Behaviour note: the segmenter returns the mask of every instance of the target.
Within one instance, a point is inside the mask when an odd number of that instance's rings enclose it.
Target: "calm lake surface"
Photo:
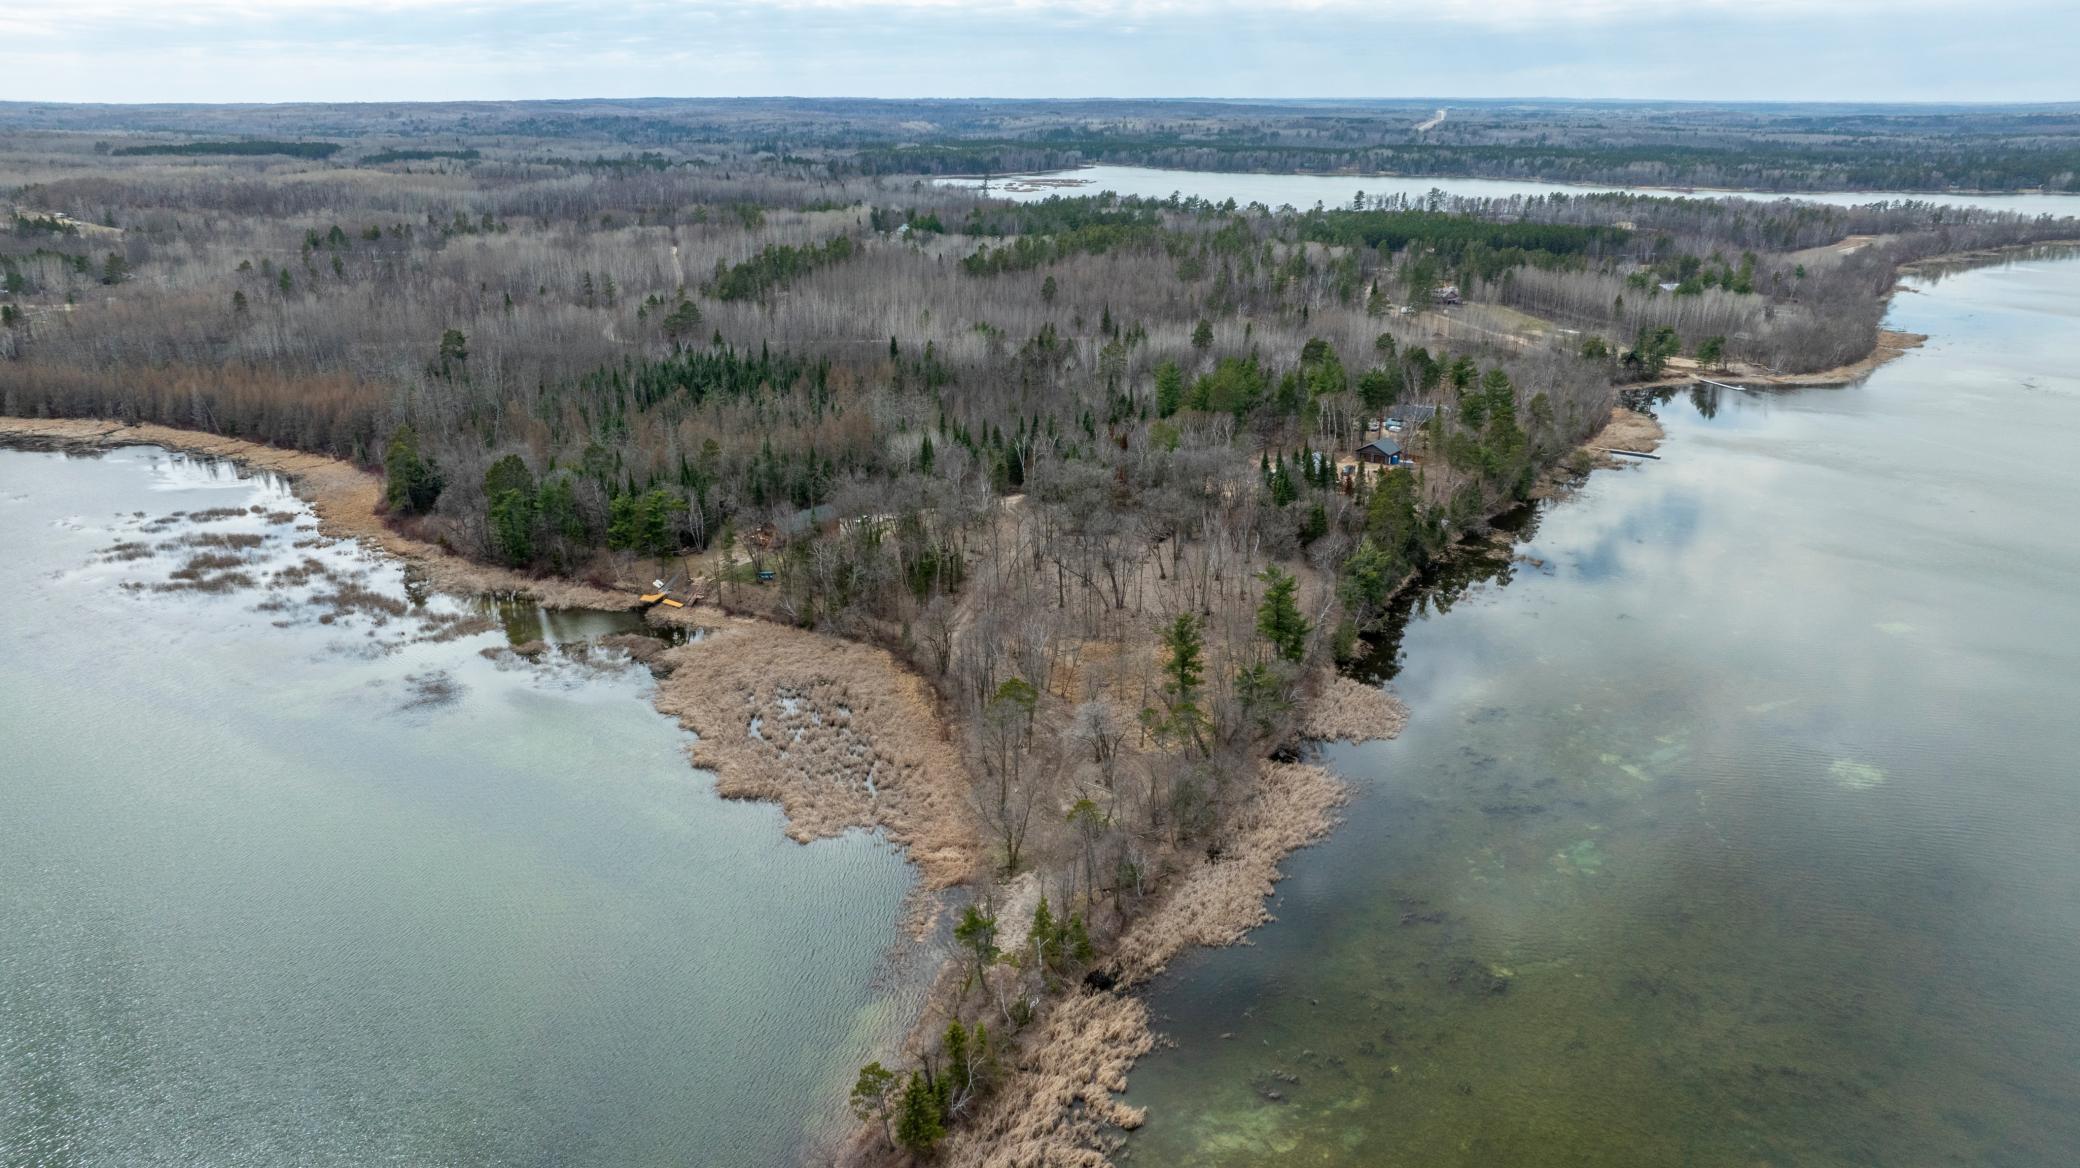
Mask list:
[[[1024,202],[1056,195],[1094,195],[1108,190],[1119,195],[1162,199],[1174,194],[1211,200],[1307,208],[1318,202],[1331,206],[1348,205],[1358,191],[1374,197],[1397,193],[1418,200],[1433,190],[1464,197],[1505,198],[1518,195],[1579,194],[1624,190],[1653,194],[1741,195],[1761,199],[1794,198],[1838,205],[1858,205],[1883,201],[1910,200],[2059,216],[2080,215],[2080,196],[2048,194],[1981,195],[1856,192],[1781,193],[1709,191],[1690,192],[1650,187],[1580,186],[1525,180],[1502,180],[1437,177],[1284,175],[1186,171],[1139,167],[1103,165],[1080,169],[990,179],[991,194]],[[1074,186],[1031,186],[1020,179],[1079,179]],[[972,188],[981,185],[978,179],[944,179],[943,183]]]
[[[1331,753],[1357,790],[1343,829],[1295,859],[1254,946],[1192,956],[1154,989],[1159,1028],[1178,1040],[1134,1071],[1129,1099],[1151,1113],[1127,1149],[1131,1165],[1939,1165],[2062,1166],[2080,1162],[2080,551],[2073,537],[2074,443],[2080,436],[2080,259],[2032,259],[1929,279],[1897,298],[1891,323],[1934,339],[1853,388],[1675,398],[1658,407],[1670,434],[1661,461],[1595,476],[1577,498],[1544,510],[1526,542],[1431,596],[1406,627],[1393,683],[1414,713],[1402,740]]]
[[[647,673],[555,654],[540,666],[483,657],[508,638],[498,631],[434,640],[465,609],[440,598],[412,611],[400,566],[350,545],[310,546],[309,512],[279,484],[147,447],[92,458],[0,450],[0,1058],[0,1163],[11,1166],[764,1165],[792,1162],[841,1104],[851,1073],[915,1008],[880,991],[910,871],[892,847],[864,835],[802,847],[784,840],[777,808],[721,801],[682,753],[689,738],[649,706]],[[258,579],[312,556],[324,571],[304,586],[211,593],[155,590],[194,554],[232,554]],[[574,641],[629,624],[617,614],[502,613],[516,637]],[[305,598],[356,578],[376,599],[345,615]]]

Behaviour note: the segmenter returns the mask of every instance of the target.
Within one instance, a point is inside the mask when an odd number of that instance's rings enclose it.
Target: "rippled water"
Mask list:
[[[1670,188],[1564,184],[1540,181],[1434,177],[1256,174],[1102,165],[1079,169],[989,179],[990,194],[1027,202],[1055,195],[1090,195],[1108,191],[1121,195],[1160,199],[1175,194],[1212,200],[1307,208],[1319,202],[1332,207],[1348,204],[1359,191],[1373,197],[1396,194],[1419,200],[1434,190],[1469,198],[1505,198],[1518,195],[1581,194],[1609,191],[1696,195],[1735,194],[1758,199],[1793,198],[1845,206],[1883,201],[1912,200],[2057,216],[2080,216],[2080,196],[2049,194],[1915,194],[1896,192],[1802,192],[1789,195],[1765,192],[1692,191]],[[1069,186],[1023,184],[1018,179],[1078,180]],[[978,187],[980,179],[938,179],[946,185]]]
[[[646,674],[555,654],[539,667],[482,657],[508,639],[496,631],[428,641],[470,610],[437,598],[414,610],[400,567],[346,545],[310,545],[309,513],[277,484],[147,447],[91,458],[0,450],[0,1062],[0,1162],[12,1166],[763,1165],[790,1161],[841,1104],[850,1071],[908,1018],[911,1003],[876,991],[910,875],[891,847],[865,836],[801,847],[783,839],[777,809],[721,801],[683,756],[687,737],[648,705]],[[258,582],[310,555],[326,570],[304,586],[211,592],[158,590],[190,555],[239,556]],[[626,626],[621,616],[505,611],[514,638],[573,641]],[[346,614],[304,598],[355,577],[377,600]],[[258,536],[258,547],[214,546],[181,539]]]
[[[1896,301],[1892,323],[1935,339],[1854,388],[1673,398],[1659,407],[1670,434],[1662,461],[1596,477],[1576,499],[1546,510],[1513,561],[1439,592],[1406,627],[1394,683],[1414,712],[1403,740],[1333,753],[1359,790],[1340,833],[1297,858],[1255,946],[1194,956],[1156,987],[1152,1003],[1177,1045],[1144,1060],[1128,1098],[1152,1114],[1128,1147],[1131,1165],[2058,1165],[2080,1161],[2080,600],[2072,510],[2080,416],[2080,260],[2037,258],[1922,283]]]

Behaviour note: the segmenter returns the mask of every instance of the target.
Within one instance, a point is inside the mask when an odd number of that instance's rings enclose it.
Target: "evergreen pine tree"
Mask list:
[[[1265,596],[1259,607],[1257,625],[1258,632],[1266,638],[1281,657],[1297,663],[1304,659],[1307,639],[1310,627],[1297,605],[1297,582],[1293,576],[1272,565],[1259,576],[1267,586]]]
[[[919,1156],[930,1155],[944,1134],[941,1097],[933,1084],[922,1072],[912,1072],[902,1093],[894,1129],[896,1141],[904,1148]]]

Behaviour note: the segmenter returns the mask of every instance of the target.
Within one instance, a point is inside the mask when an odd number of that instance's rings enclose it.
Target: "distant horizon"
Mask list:
[[[1352,94],[1449,92],[1473,85],[1492,92],[1552,94],[1542,100],[1805,104],[2055,105],[2080,100],[2062,45],[2080,44],[2080,10],[2049,0],[1696,0],[1680,8],[1645,0],[1352,0],[640,0],[609,7],[564,0],[192,0],[175,8],[146,0],[73,0],[70,4],[0,10],[0,100],[73,104],[306,104],[356,102],[624,100],[695,90],[711,94],[901,100],[921,91],[948,100],[1095,100],[1077,95],[1128,89],[1186,100],[1328,101],[1421,100]]]
[[[2080,98],[2057,100],[1948,99],[1942,100],[1884,100],[1836,99],[1795,100],[1628,97],[1566,97],[1546,95],[1454,96],[1445,95],[1309,96],[1108,95],[1097,94],[1032,97],[1000,94],[883,96],[859,94],[658,94],[620,96],[392,98],[347,98],[255,100],[161,100],[95,101],[0,97],[0,106],[59,106],[125,108],[182,107],[250,107],[428,105],[480,105],[689,102],[816,102],[898,104],[913,103],[1157,104],[1368,105],[1595,105],[1798,108],[1919,109],[2080,110]]]

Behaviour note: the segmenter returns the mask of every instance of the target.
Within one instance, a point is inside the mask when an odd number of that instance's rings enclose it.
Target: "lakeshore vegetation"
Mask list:
[[[330,144],[228,137],[110,145],[101,126],[16,132],[0,154],[7,232],[0,239],[0,414],[153,422],[343,458],[383,473],[389,520],[411,535],[512,570],[614,586],[684,570],[727,608],[880,646],[924,678],[945,716],[971,787],[956,810],[983,843],[926,1022],[908,1048],[859,1072],[860,1158],[926,1156],[1004,1107],[998,1091],[1059,1002],[1129,981],[1115,948],[1184,875],[1224,861],[1237,823],[1256,814],[1266,761],[1306,738],[1305,718],[1414,572],[1580,459],[1579,445],[1609,421],[1619,385],[1659,378],[1673,362],[1803,374],[1868,356],[1899,263],[1933,254],[2080,235],[2068,222],[1913,203],[1844,208],[1801,203],[1595,195],[1477,200],[1365,199],[1305,210],[1100,196],[1011,204],[884,173],[899,151],[830,149],[843,127],[781,111],[694,149],[620,150],[632,127],[502,124],[502,134]],[[1401,466],[1365,465],[1353,452],[1397,414]],[[824,144],[813,157],[770,135],[771,119]],[[204,133],[235,133],[235,112],[187,114]]]

